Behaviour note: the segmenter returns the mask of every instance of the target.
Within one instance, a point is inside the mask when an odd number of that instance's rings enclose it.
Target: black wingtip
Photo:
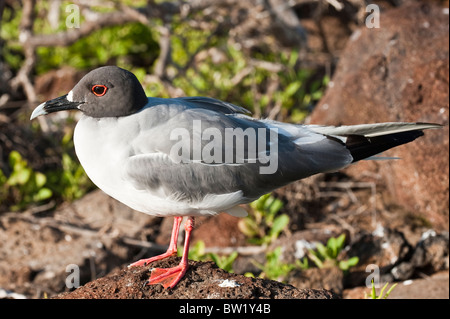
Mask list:
[[[424,135],[423,130],[417,130],[415,131],[409,131],[389,134],[380,136],[372,137],[367,137],[360,135],[348,135],[346,142],[346,146],[349,150],[353,158],[353,162],[355,162],[372,156],[380,153],[394,147],[411,142],[417,138]]]

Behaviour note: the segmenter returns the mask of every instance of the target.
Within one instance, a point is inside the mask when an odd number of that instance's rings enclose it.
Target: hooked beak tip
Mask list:
[[[54,112],[66,110],[72,110],[79,109],[80,104],[82,104],[85,102],[76,102],[72,101],[72,96],[70,93],[59,97],[45,102],[40,104],[32,113],[30,119],[31,120],[41,115],[45,115]]]
[[[37,117],[41,115],[45,115],[49,113],[44,109],[46,102],[42,103],[40,105],[35,108],[31,115],[30,120],[32,120]]]

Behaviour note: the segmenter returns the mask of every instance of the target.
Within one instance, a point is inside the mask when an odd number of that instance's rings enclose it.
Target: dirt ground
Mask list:
[[[71,293],[64,293],[54,297],[65,299],[107,298],[120,299],[222,299],[329,299],[339,298],[335,293],[322,289],[307,289],[299,290],[292,286],[283,284],[279,282],[241,276],[229,273],[220,269],[212,262],[196,262],[190,261],[188,270],[183,280],[173,289],[164,289],[161,285],[149,286],[145,284],[148,279],[149,271],[148,267],[127,268],[115,271],[102,278],[87,284]],[[155,263],[151,267],[158,267],[167,268],[179,263],[180,258],[173,258]]]

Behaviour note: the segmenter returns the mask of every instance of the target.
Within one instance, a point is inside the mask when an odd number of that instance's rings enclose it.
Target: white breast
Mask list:
[[[213,214],[229,208],[224,197],[235,197],[239,194],[211,195],[207,202],[197,205],[177,200],[170,194],[166,194],[163,189],[155,190],[137,190],[125,175],[126,160],[133,154],[133,142],[139,135],[138,125],[131,125],[132,117],[95,119],[84,115],[75,127],[74,138],[75,150],[81,164],[92,182],[110,196],[130,207],[138,211],[152,215],[163,216],[200,215]]]
[[[74,134],[74,140],[75,150],[81,164],[89,177],[98,187],[111,196],[117,199],[118,188],[123,183],[121,167],[128,156],[129,148],[126,143],[129,132],[124,132],[123,136],[119,136],[119,130],[115,129],[118,123],[117,119],[111,118],[99,119],[83,116],[76,126]]]

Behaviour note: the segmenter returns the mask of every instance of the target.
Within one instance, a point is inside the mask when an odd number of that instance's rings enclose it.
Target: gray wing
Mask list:
[[[271,127],[269,122],[258,121],[243,115],[229,114],[210,109],[206,102],[213,100],[201,98],[200,106],[178,108],[176,112],[159,112],[158,106],[148,107],[146,116],[154,118],[163,113],[172,115],[166,118],[159,118],[159,125],[145,128],[141,127],[142,133],[130,143],[131,150],[126,165],[126,173],[137,189],[160,190],[181,200],[197,202],[209,194],[227,194],[242,191],[246,203],[277,188],[299,179],[321,172],[339,169],[351,162],[351,157],[341,141],[326,138],[323,134],[309,132],[304,136],[308,139],[307,143],[298,144],[299,135],[290,135],[283,131],[276,135],[276,150],[269,134],[277,127]],[[220,134],[206,139],[199,138],[201,149],[205,149],[214,142],[219,142],[221,156],[221,161],[212,162],[194,156],[194,137],[209,130]],[[265,148],[256,150],[256,155],[252,151],[251,140],[247,134],[234,134],[232,144],[226,142],[226,130],[246,131],[250,132],[254,131],[257,140],[265,134]],[[237,154],[244,144],[244,152],[227,159],[226,154]],[[271,165],[275,165],[269,174],[261,172]],[[198,102],[197,98],[184,98],[190,102]],[[185,154],[179,154],[184,150],[190,150]],[[199,131],[196,124],[202,124]],[[188,135],[191,139],[183,139]],[[313,134],[317,138],[310,138]]]
[[[180,97],[179,100],[186,102],[192,106],[206,109],[211,110],[225,114],[231,114],[235,113],[250,114],[250,111],[244,108],[230,103],[215,99],[206,97]]]

